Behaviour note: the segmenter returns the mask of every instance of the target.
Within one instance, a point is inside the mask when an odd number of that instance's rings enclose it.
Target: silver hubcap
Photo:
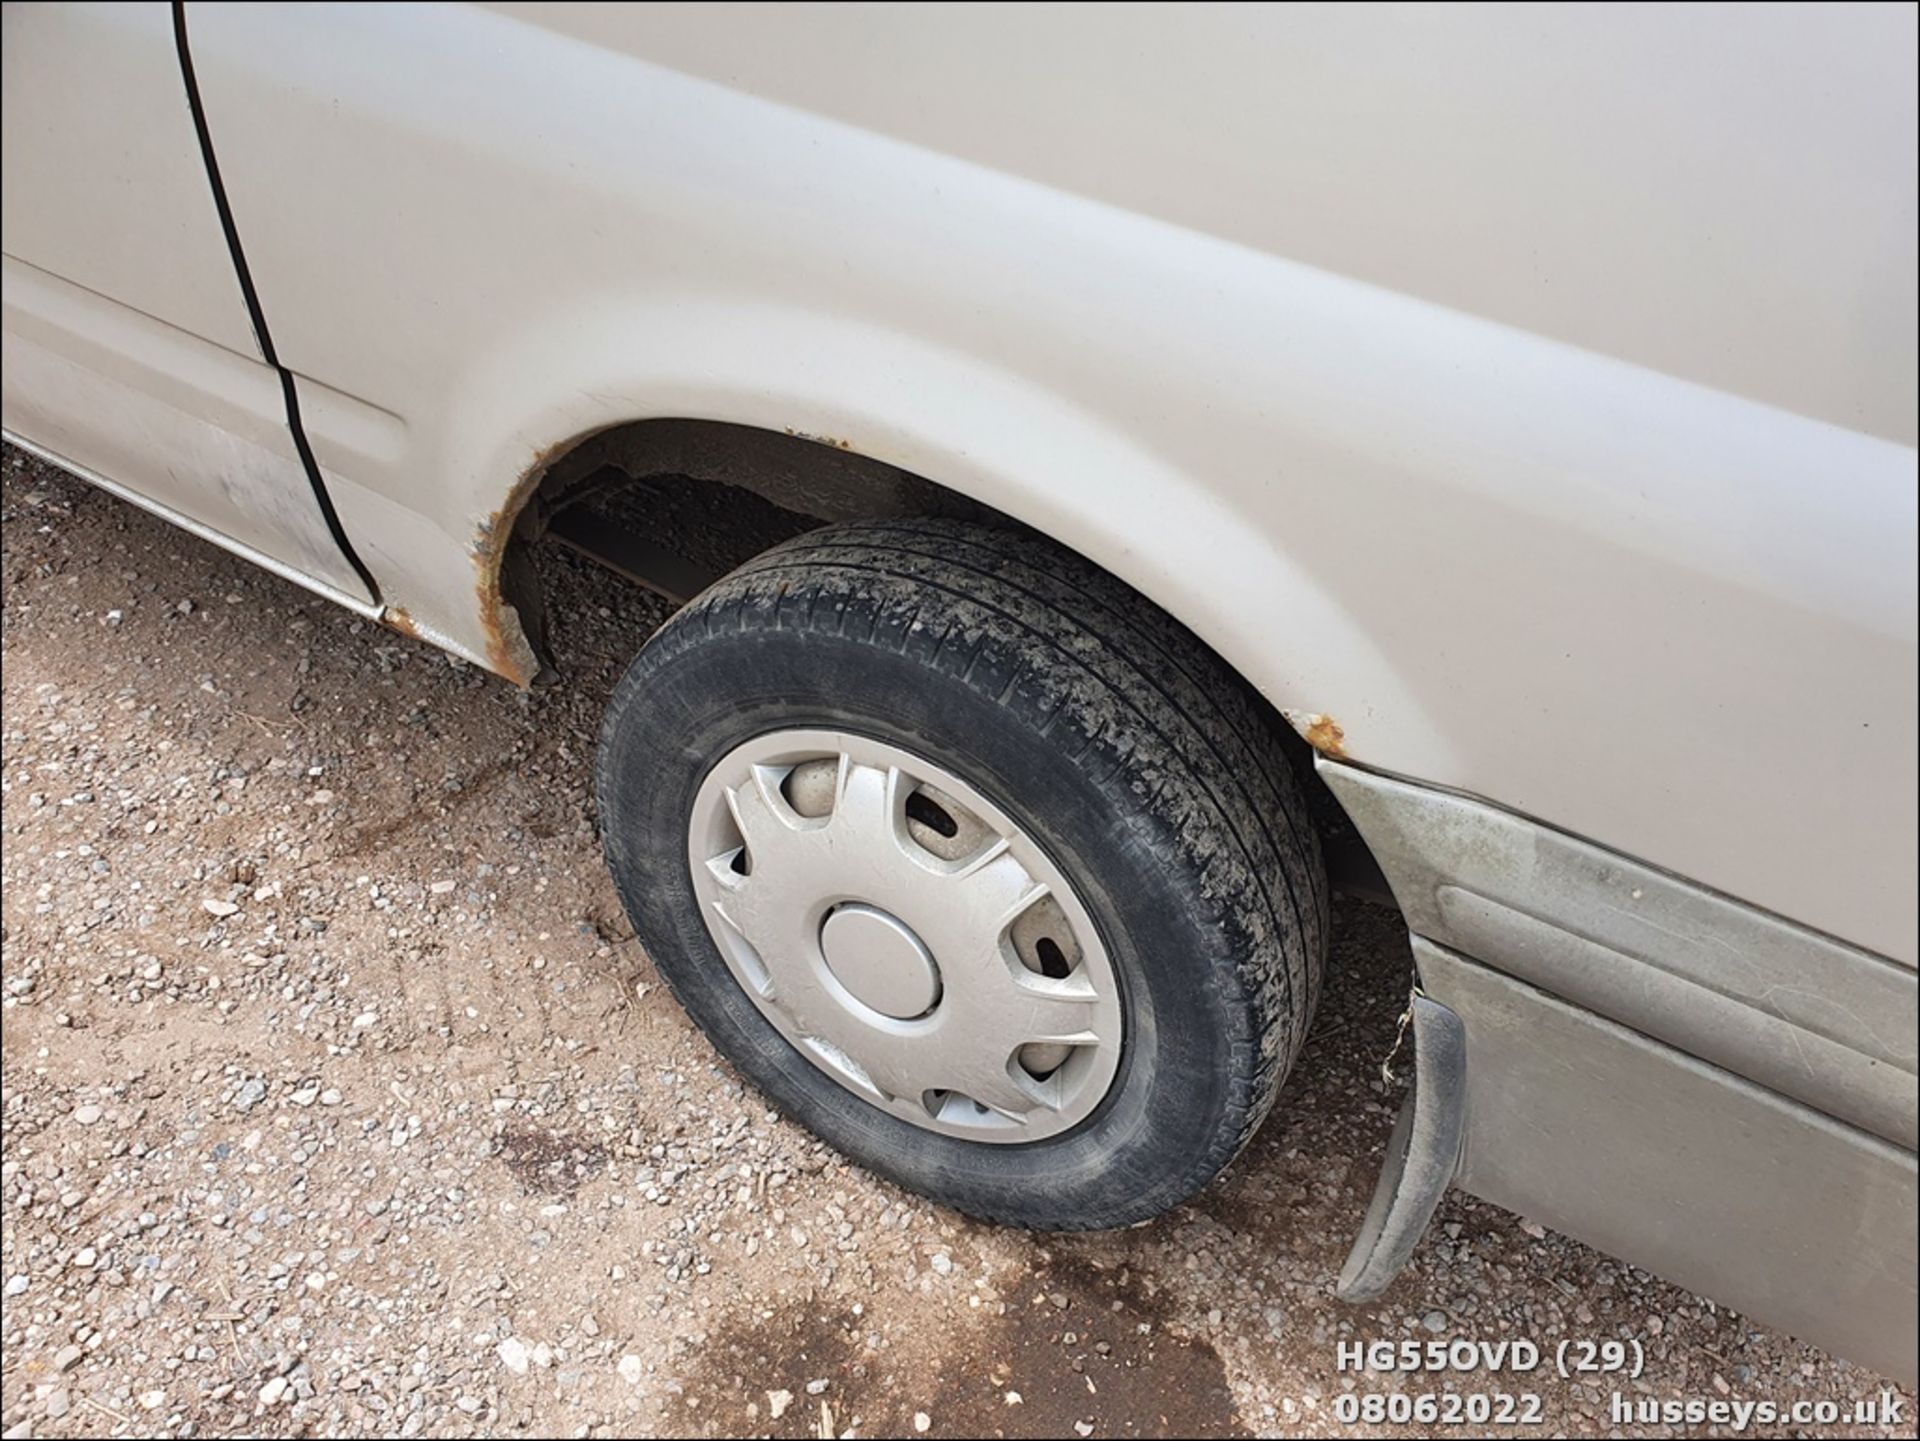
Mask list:
[[[854,998],[882,1015],[898,1019],[915,1019],[931,1010],[939,995],[938,973],[933,958],[911,929],[892,915],[869,906],[851,903],[833,909],[822,927],[821,947],[828,970]]]
[[[1122,1013],[1113,970],[1089,916],[1059,870],[1002,812],[948,770],[893,746],[843,733],[793,730],[756,738],[723,757],[702,783],[690,822],[688,857],[709,930],[732,974],[768,1021],[829,1077],[877,1106],[928,1130],[991,1142],[1029,1142],[1070,1128],[1090,1114],[1111,1087],[1120,1058]]]

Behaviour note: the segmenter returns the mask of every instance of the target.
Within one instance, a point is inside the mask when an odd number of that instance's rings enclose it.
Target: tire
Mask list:
[[[1305,801],[1277,737],[1245,683],[1191,633],[1111,576],[1033,533],[958,520],[860,521],[815,531],[763,554],[698,597],[650,641],[615,688],[596,767],[599,811],[608,862],[638,938],[683,1006],[728,1060],[790,1116],[869,1169],[936,1201],[985,1219],[1041,1229],[1098,1229],[1138,1223],[1187,1199],[1230,1163],[1265,1118],[1302,1042],[1322,972],[1328,924],[1327,884]],[[1123,1029],[1115,1071],[1095,1110],[1069,1129],[1022,1144],[993,1143],[927,1130],[854,1094],[780,1033],[733,974],[708,924],[689,855],[689,824],[704,781],[722,757],[765,733],[790,729],[847,733],[933,759],[1011,818],[1078,895],[1118,984]]]

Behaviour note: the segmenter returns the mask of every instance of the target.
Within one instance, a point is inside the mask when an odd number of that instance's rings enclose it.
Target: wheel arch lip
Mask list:
[[[499,576],[517,526],[549,475],[580,447],[609,430],[651,420],[700,420],[784,435],[881,463],[1023,523],[1095,561],[1194,630],[1277,707],[1331,723],[1316,704],[1339,696],[1341,748],[1363,744],[1367,717],[1397,717],[1396,727],[1438,738],[1386,654],[1329,589],[1293,556],[1268,524],[1204,476],[1195,476],[1145,436],[1004,366],[822,311],[758,305],[744,318],[736,306],[715,302],[636,308],[607,336],[583,316],[556,320],[517,349],[552,356],[572,381],[528,384],[542,368],[515,361],[479,377],[461,404],[462,475],[513,478],[477,488],[465,524],[474,575],[468,598],[455,597],[435,630],[472,658],[521,685],[531,679]],[[628,342],[631,334],[672,337],[659,344],[675,358],[651,363]],[[1273,643],[1276,616],[1309,641],[1286,649]],[[1336,727],[1296,723],[1311,744],[1330,742]]]

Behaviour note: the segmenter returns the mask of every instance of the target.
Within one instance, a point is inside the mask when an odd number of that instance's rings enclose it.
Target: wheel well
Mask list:
[[[515,527],[521,540],[537,539],[562,514],[589,515],[576,530],[587,548],[595,525],[610,529],[646,528],[653,543],[664,546],[704,569],[728,570],[795,533],[835,521],[932,514],[987,518],[996,513],[928,479],[852,451],[845,440],[790,431],[782,433],[742,424],[690,419],[653,419],[620,425],[585,437],[549,460],[527,500],[534,527]]]
[[[756,555],[805,531],[846,520],[939,515],[1026,528],[1017,519],[918,474],[854,452],[844,439],[712,420],[661,418],[626,423],[564,443],[531,468],[495,520],[498,554],[494,630],[523,632],[544,674],[551,675],[535,544],[549,536],[679,603]],[[1257,706],[1301,778],[1336,884],[1359,895],[1390,899],[1377,866],[1313,766],[1313,751],[1274,706],[1249,685]]]

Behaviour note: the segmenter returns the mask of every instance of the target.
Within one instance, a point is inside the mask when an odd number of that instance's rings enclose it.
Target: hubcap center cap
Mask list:
[[[864,1005],[885,1016],[900,1019],[919,1017],[932,1008],[940,994],[939,971],[928,949],[905,923],[887,912],[865,904],[855,903],[838,906],[823,923],[820,940],[828,969],[847,992]]]

